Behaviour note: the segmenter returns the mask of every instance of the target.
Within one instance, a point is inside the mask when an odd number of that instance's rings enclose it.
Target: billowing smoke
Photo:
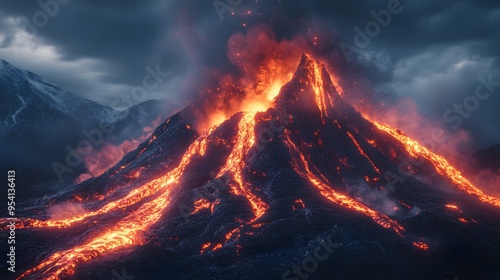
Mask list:
[[[80,203],[70,202],[62,202],[64,203],[53,205],[48,209],[50,216],[51,221],[52,220],[62,220],[66,219],[71,218],[84,213],[85,211],[81,204]]]
[[[387,106],[381,105],[377,105],[367,102],[359,102],[356,107],[364,116],[371,120],[376,120],[399,129],[412,138],[416,140],[424,146],[434,152],[442,156],[460,171],[478,187],[493,194],[500,192],[500,177],[497,173],[479,168],[475,157],[470,134],[466,131],[462,129],[451,130],[445,125],[444,121],[439,119],[435,120],[423,116],[417,107],[416,103],[413,99],[407,98],[402,98],[394,102],[390,102]],[[405,160],[411,162],[410,158]]]
[[[238,32],[229,38],[227,55],[234,68],[233,72],[215,75],[214,80],[218,82],[209,82],[206,91],[202,93],[203,104],[199,105],[203,108],[199,113],[200,122],[197,130],[203,130],[212,125],[218,124],[239,111],[255,111],[268,108],[269,103],[278,95],[280,88],[291,79],[299,63],[302,54],[308,50],[306,41],[300,38],[279,41],[268,26],[259,25],[249,29],[247,33]]]
[[[347,191],[351,197],[364,204],[384,214],[391,216],[396,214],[400,210],[398,206],[389,196],[387,192],[382,190],[374,189],[364,182],[360,180],[359,182],[347,184]]]
[[[84,157],[83,160],[89,172],[82,174],[77,178],[76,183],[78,183],[90,178],[99,176],[100,175],[116,164],[128,153],[134,150],[151,135],[154,130],[161,122],[161,118],[154,119],[150,125],[143,128],[143,132],[141,136],[135,139],[124,140],[121,144],[115,145],[108,143],[103,144],[101,150]]]

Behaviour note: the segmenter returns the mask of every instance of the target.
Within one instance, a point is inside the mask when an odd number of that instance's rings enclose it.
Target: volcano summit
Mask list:
[[[189,106],[160,125],[148,139],[115,166],[100,176],[70,187],[54,196],[27,202],[18,226],[18,239],[25,239],[20,279],[91,279],[112,267],[126,267],[128,274],[140,279],[451,279],[494,279],[499,276],[500,248],[500,200],[484,193],[442,157],[425,148],[399,130],[378,122],[367,120],[343,99],[343,95],[321,63],[303,55],[295,73],[265,110],[238,112],[228,119],[201,132],[196,132],[196,107]],[[55,220],[49,215],[48,206],[77,203],[83,208],[83,212]],[[398,183],[401,156],[422,163],[406,170],[413,175]]]

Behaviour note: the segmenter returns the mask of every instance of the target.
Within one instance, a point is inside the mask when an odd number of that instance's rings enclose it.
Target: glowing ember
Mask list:
[[[376,122],[372,122],[380,129],[388,133],[400,142],[401,142],[409,154],[410,153],[414,158],[422,157],[428,160],[432,163],[439,174],[449,179],[459,187],[463,191],[469,194],[477,196],[481,201],[495,206],[500,207],[500,199],[485,194],[475,186],[467,179],[454,167],[445,159],[441,156],[434,153],[400,131],[387,125]]]
[[[203,244],[200,251],[200,255],[201,255],[210,247],[211,243],[206,243],[204,244]]]
[[[445,205],[445,207],[456,210],[460,210],[459,209],[456,205]]]
[[[207,200],[202,198],[194,202],[194,209],[191,213],[192,215],[197,213],[204,209],[211,209],[211,203]]]
[[[305,205],[303,201],[301,200],[303,199],[298,199],[294,201],[294,205],[292,205],[292,209],[294,210],[298,210],[296,209],[300,208],[304,209],[305,207]]]
[[[413,242],[413,245],[423,250],[428,250],[430,248],[426,243],[422,242]]]

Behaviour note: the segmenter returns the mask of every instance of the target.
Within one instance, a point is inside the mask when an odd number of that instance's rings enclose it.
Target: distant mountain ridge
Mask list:
[[[106,141],[115,144],[142,136],[144,128],[163,115],[163,111],[171,102],[167,100],[151,100],[133,106],[124,111],[118,110],[78,96],[64,90],[44,79],[38,75],[29,71],[18,69],[7,61],[0,59],[0,134],[0,169],[28,169],[30,174],[40,174],[40,169],[49,178],[56,179],[50,164],[55,161],[63,162],[68,152],[66,146],[73,147],[86,138],[81,131],[86,130],[98,129],[103,122],[115,128],[113,132],[107,136]],[[83,165],[75,169],[77,173],[85,172],[85,166]]]

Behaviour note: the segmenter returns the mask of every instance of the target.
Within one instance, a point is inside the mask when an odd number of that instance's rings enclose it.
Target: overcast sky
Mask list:
[[[339,67],[339,75],[349,83],[353,81],[364,81],[378,94],[411,97],[416,101],[421,112],[430,118],[442,119],[444,112],[474,93],[481,75],[486,78],[492,74],[492,81],[500,81],[500,31],[500,2],[481,0],[459,1],[450,0],[434,1],[401,0],[400,13],[391,15],[391,22],[378,33],[363,50],[362,55],[353,54],[349,64],[340,47],[342,42],[355,46],[355,27],[361,28],[374,19],[370,12],[385,9],[391,1],[353,1],[349,0],[327,1],[246,1],[234,7],[234,14],[224,11],[221,17],[211,1],[191,1],[146,0],[140,1],[106,0],[59,0],[59,10],[44,18],[42,7],[34,1],[1,0],[0,9],[0,57],[21,68],[32,71],[71,92],[107,105],[133,87],[142,84],[147,66],[171,73],[164,83],[150,94],[150,98],[173,98],[184,104],[195,98],[198,90],[195,82],[202,79],[208,69],[228,70],[227,43],[230,36],[259,24],[265,24],[273,30],[279,39],[288,39],[300,36],[309,42],[317,42],[317,54],[332,59],[333,64]],[[479,108],[463,119],[463,128],[471,132],[478,148],[500,143],[500,86],[488,99],[480,102]],[[238,0],[222,0],[219,2],[238,4]],[[30,24],[42,26],[34,33]]]

